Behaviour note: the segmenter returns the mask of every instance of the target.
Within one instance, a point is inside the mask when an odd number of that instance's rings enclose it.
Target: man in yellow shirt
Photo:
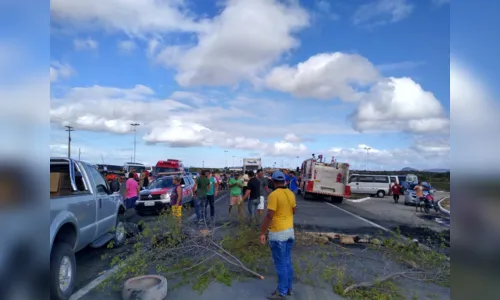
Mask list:
[[[293,268],[291,258],[291,249],[294,243],[294,230],[293,225],[296,208],[296,202],[295,195],[285,186],[285,174],[280,171],[275,171],[272,176],[272,179],[276,188],[268,197],[268,211],[261,228],[260,239],[262,244],[266,244],[266,233],[269,229],[269,243],[278,277],[278,285],[276,291],[271,294],[267,299],[285,299],[287,295],[292,295]]]

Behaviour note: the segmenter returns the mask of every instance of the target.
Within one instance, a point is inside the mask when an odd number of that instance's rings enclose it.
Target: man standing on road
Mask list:
[[[399,200],[399,196],[401,187],[395,180],[392,185],[391,190],[395,204],[396,202],[397,204]]]
[[[264,209],[266,198],[267,200],[267,195],[269,195],[270,194],[269,183],[266,177],[265,177],[262,169],[257,170],[257,178],[259,179],[260,183],[260,199],[259,204],[257,208],[257,212],[259,219]]]
[[[292,296],[293,268],[291,258],[291,250],[294,243],[294,234],[293,221],[296,210],[296,201],[295,196],[285,185],[285,177],[284,173],[280,171],[273,172],[272,178],[277,189],[268,196],[268,211],[261,226],[260,241],[263,245],[266,243],[266,233],[269,228],[269,233],[268,237],[274,263],[278,277],[278,285],[276,291],[271,294],[267,299],[284,299],[288,296]]]
[[[209,189],[210,183],[209,179],[207,177],[207,171],[203,170],[201,172],[201,176],[198,177],[193,188],[193,192],[196,196],[194,203],[195,212],[197,219],[197,223],[201,223],[205,221],[205,210],[207,194]]]
[[[258,222],[259,220],[257,216],[257,208],[259,204],[260,200],[260,180],[255,177],[255,173],[251,169],[248,173],[249,179],[243,200],[247,200],[248,210],[250,223],[254,220]]]
[[[283,168],[283,173],[285,176],[285,186],[288,187],[289,187],[290,179],[290,177],[288,173],[288,170],[284,169]]]
[[[232,174],[228,184],[228,187],[230,191],[229,217],[231,217],[231,212],[234,205],[238,206],[237,207],[239,220],[240,219],[242,218],[242,190],[243,184],[241,180],[239,178],[239,174]]]
[[[289,177],[290,182],[289,184],[289,188],[296,196],[298,189],[298,184],[297,177],[295,177],[295,173],[292,171],[291,170]]]
[[[206,212],[208,204],[210,207],[210,215],[211,221],[214,221],[215,207],[214,208],[215,202],[215,197],[217,196],[219,188],[218,179],[217,181],[216,173],[212,175],[209,171],[208,176],[210,183],[210,187],[208,192],[207,193],[207,200],[205,204],[204,209],[205,217],[207,214]]]

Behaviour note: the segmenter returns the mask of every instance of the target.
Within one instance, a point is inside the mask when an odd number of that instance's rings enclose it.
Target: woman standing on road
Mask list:
[[[174,188],[171,193],[170,200],[171,198],[171,203],[172,215],[176,218],[177,218],[179,225],[180,225],[182,217],[182,192],[181,181],[179,177],[175,176],[173,180]]]

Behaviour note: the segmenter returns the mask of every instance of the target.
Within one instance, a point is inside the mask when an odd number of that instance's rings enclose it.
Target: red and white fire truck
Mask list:
[[[182,175],[184,172],[184,167],[182,161],[175,159],[169,159],[165,160],[161,160],[157,162],[155,166],[154,171],[153,179],[167,175]]]
[[[300,185],[300,190],[305,199],[312,198],[316,196],[327,196],[331,197],[331,201],[335,203],[341,203],[344,197],[348,198],[350,195],[350,189],[347,184],[349,173],[349,163],[336,162],[332,156],[332,162],[328,163],[323,161],[323,156],[319,154],[318,158],[313,157],[304,161],[302,164],[301,171],[302,179]]]

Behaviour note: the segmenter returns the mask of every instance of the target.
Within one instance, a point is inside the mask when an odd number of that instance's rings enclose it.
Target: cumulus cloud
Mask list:
[[[98,47],[98,42],[90,38],[86,38],[88,39],[75,39],[73,42],[74,48],[77,50],[96,50]]]
[[[363,93],[356,90],[356,87],[368,85],[378,79],[379,75],[377,70],[370,61],[359,55],[336,52],[334,53],[324,53],[315,55],[293,67],[284,65],[273,68],[266,78],[266,83],[269,88],[290,93],[297,97],[323,99],[341,98],[345,101],[355,101],[359,100]]]
[[[334,147],[329,149],[325,155],[333,155],[337,160],[350,163],[352,169],[365,170],[363,169],[374,170],[398,170],[405,166],[419,169],[436,168],[449,168],[449,158],[450,148],[448,139],[424,139],[418,136],[415,140],[412,146],[405,148],[381,149],[367,145],[361,144],[355,147]]]
[[[66,79],[73,75],[75,72],[73,68],[68,64],[66,63],[62,63],[57,61],[53,61],[50,65],[50,82],[54,82],[58,81],[62,79]]]
[[[306,146],[299,143],[298,138],[290,135],[275,143],[262,141],[259,137],[266,132],[267,138],[281,134],[281,138],[289,128],[278,128],[275,132],[265,131],[266,125],[258,126],[250,126],[246,123],[239,123],[235,121],[254,117],[243,109],[235,107],[208,106],[196,107],[185,104],[172,99],[163,99],[156,96],[154,91],[144,85],[137,85],[130,89],[98,86],[73,88],[61,97],[52,99],[52,104],[50,112],[52,124],[69,125],[81,130],[121,134],[128,133],[133,130],[131,123],[140,123],[140,130],[144,132],[143,140],[150,144],[164,144],[174,147],[216,146],[231,149],[252,150],[268,155],[292,156],[307,150]]]
[[[125,53],[129,53],[134,51],[136,47],[136,44],[131,40],[130,40],[119,41],[118,46],[119,50]]]
[[[406,131],[416,133],[445,133],[449,132],[449,120],[446,116],[443,108],[441,104],[434,96],[431,92],[424,91],[421,86],[410,78],[387,78],[380,81],[371,88],[370,92],[365,95],[353,115],[351,116],[354,128],[360,131],[381,130]]]
[[[368,3],[359,6],[352,18],[354,24],[360,26],[375,26],[386,25],[386,24],[399,22],[409,16],[414,11],[414,6],[407,0],[373,0]]]
[[[205,85],[234,85],[243,80],[257,80],[257,75],[262,72],[286,52],[298,46],[299,42],[292,34],[308,25],[308,13],[293,1],[287,2],[272,0],[256,0],[252,1],[238,0],[227,1],[226,5],[220,14],[208,21],[206,30],[198,35],[196,45],[176,45],[164,47],[155,47],[154,56],[156,61],[168,67],[174,67],[177,71],[176,80],[182,86]]]

